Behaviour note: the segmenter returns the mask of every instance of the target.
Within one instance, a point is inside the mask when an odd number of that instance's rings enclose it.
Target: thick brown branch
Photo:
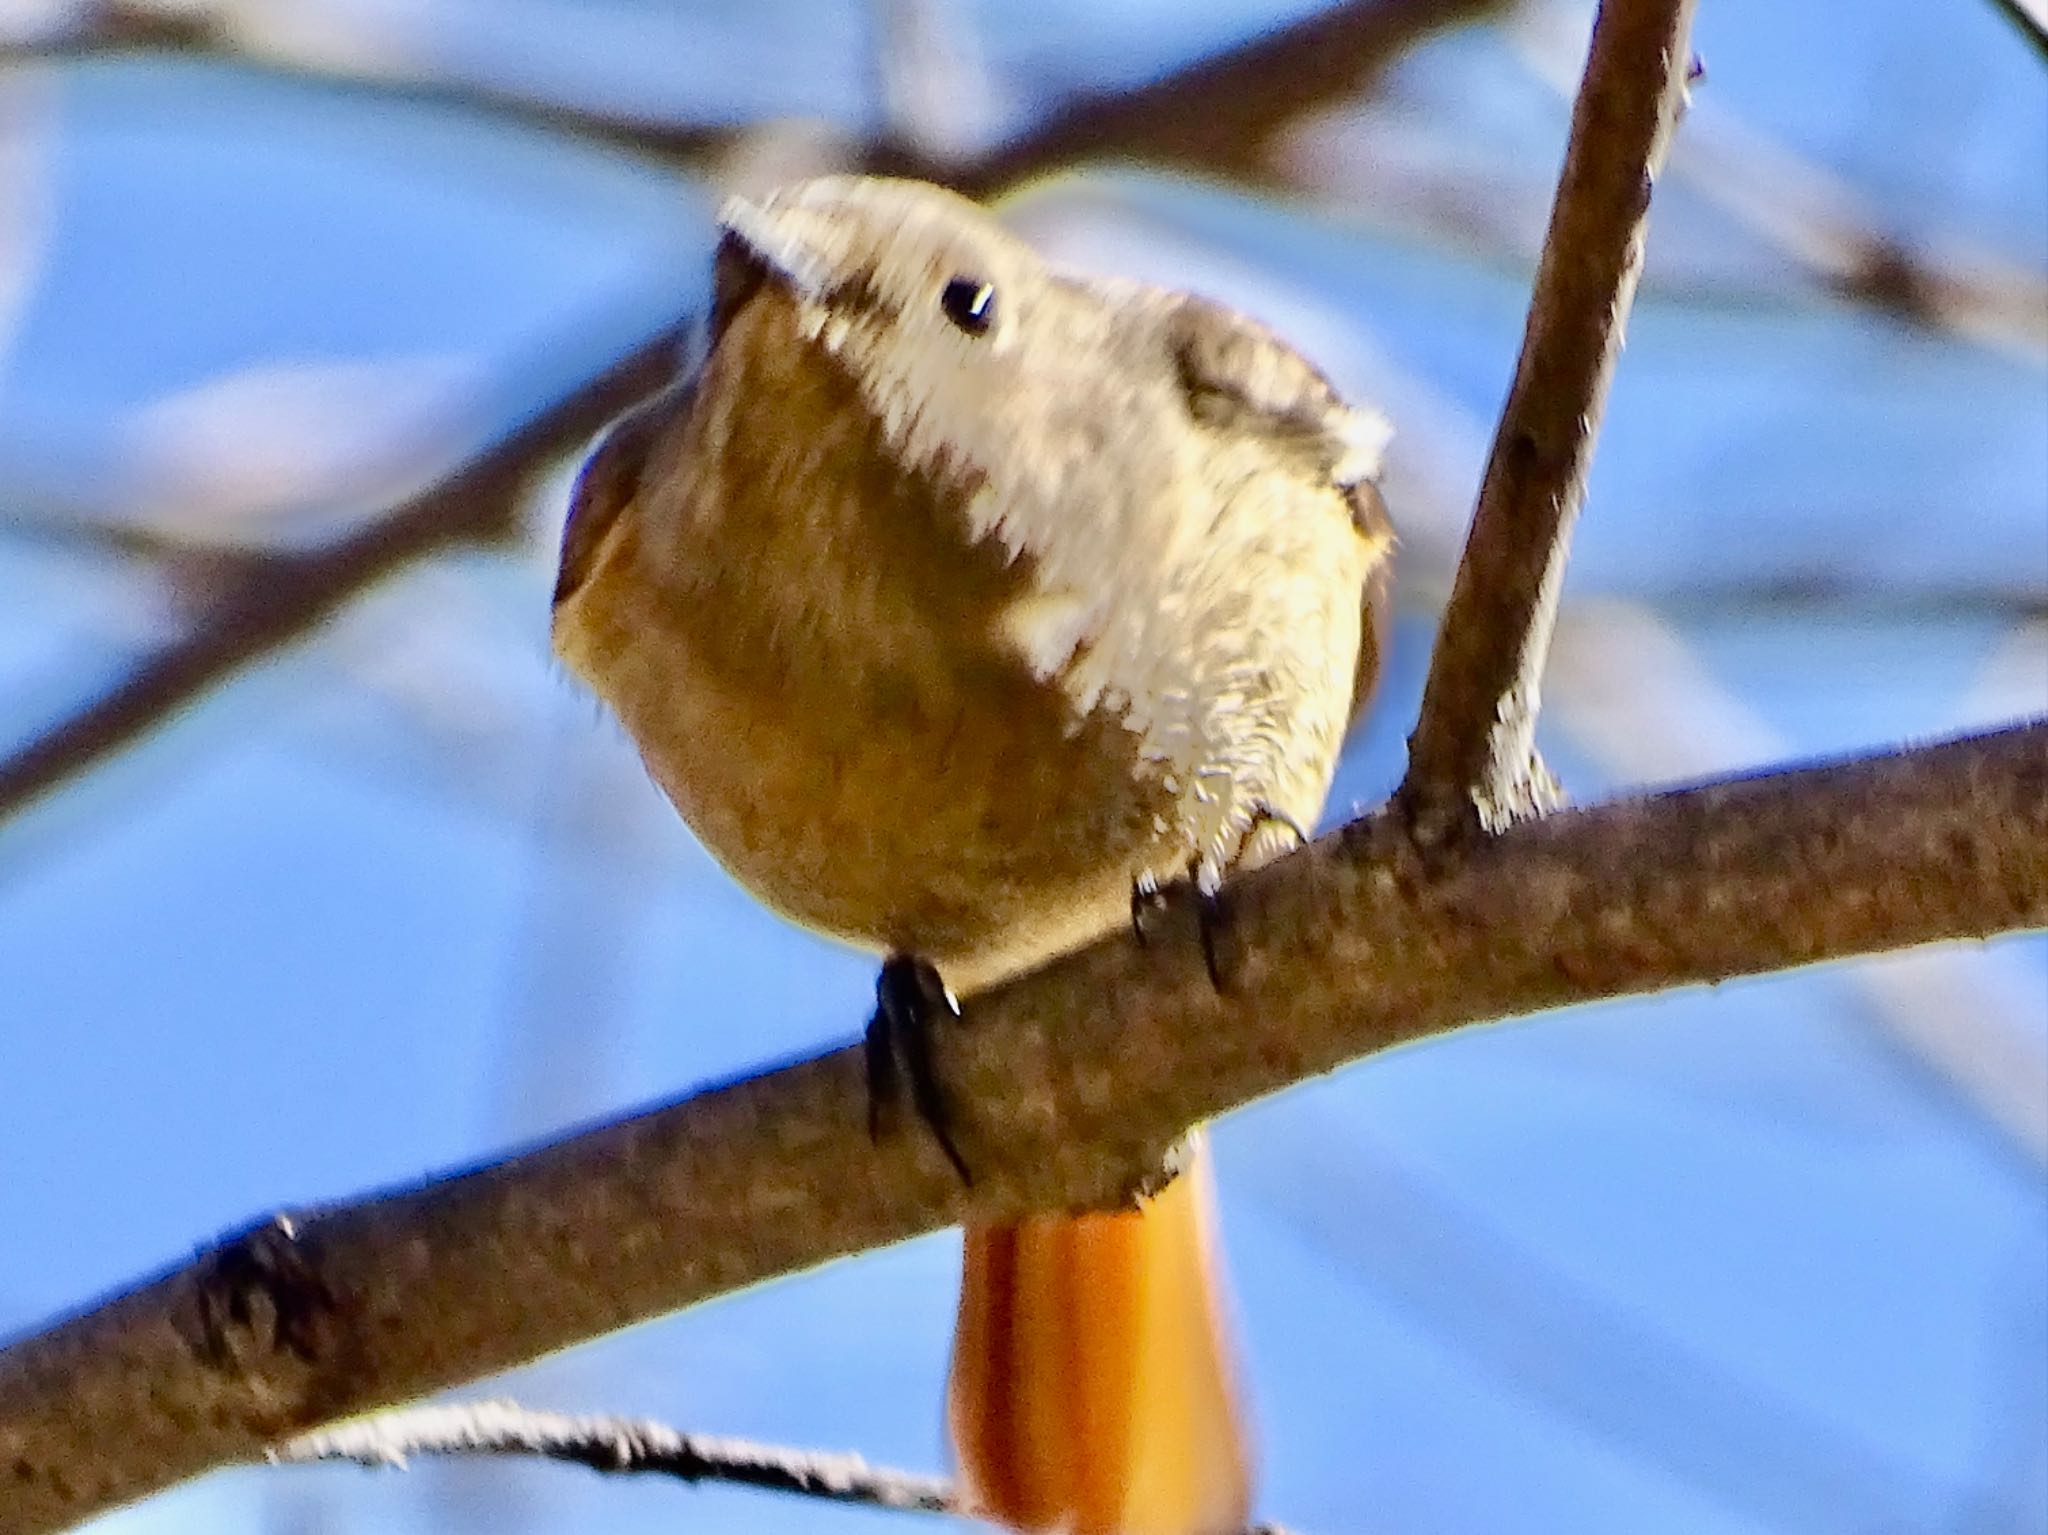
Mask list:
[[[263,1449],[321,1422],[427,1393],[762,1279],[962,1220],[1115,1202],[1151,1170],[1183,1127],[1373,1051],[1483,1020],[1892,948],[2048,925],[2048,721],[1902,754],[1725,782],[1525,822],[1443,864],[1422,855],[1400,815],[1370,817],[1233,884],[1222,996],[1211,987],[1193,942],[1113,936],[976,1000],[968,1024],[936,1041],[976,1183],[963,1190],[934,1146],[909,1134],[869,1144],[861,1054],[851,1046],[470,1172],[353,1204],[273,1220],[0,1354],[0,1478],[13,1531],[33,1535]]]
[[[126,746],[209,688],[317,625],[363,589],[415,559],[453,542],[499,535],[516,514],[523,485],[540,467],[594,433],[603,423],[672,376],[676,348],[672,331],[614,363],[441,482],[351,535],[310,553],[267,556],[251,560],[245,577],[198,619],[190,633],[146,657],[127,678],[0,762],[0,821],[22,810],[46,792]]]
[[[1473,835],[1545,807],[1548,798],[1533,744],[1540,680],[1574,520],[1582,502],[1593,446],[1641,267],[1652,181],[1663,160],[1687,86],[1692,0],[1604,0],[1597,16],[1513,386],[1497,429],[1468,540],[1435,650],[1400,801],[1425,843]]]

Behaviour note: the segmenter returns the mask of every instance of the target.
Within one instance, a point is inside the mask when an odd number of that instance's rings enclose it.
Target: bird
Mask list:
[[[1134,281],[1062,271],[976,202],[918,181],[829,175],[727,203],[720,215],[705,347],[693,370],[612,426],[581,470],[563,534],[551,629],[557,653],[617,715],[657,783],[714,859],[770,909],[933,978],[971,1012],[975,994],[1129,920],[1139,894],[1188,878],[1208,898],[1231,872],[1286,852],[1320,814],[1343,740],[1378,671],[1394,537],[1378,483],[1390,429],[1268,328],[1218,301]],[[1252,1454],[1214,1231],[1209,1153],[1193,1131],[1177,1178],[1130,1210],[1049,1213],[968,1228],[946,1411],[962,1506],[1011,1529],[1089,1535],[1216,1535],[1244,1528],[1252,1498]]]

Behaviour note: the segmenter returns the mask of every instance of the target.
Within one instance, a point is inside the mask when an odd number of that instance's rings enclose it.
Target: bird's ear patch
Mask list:
[[[1167,325],[1167,341],[1193,420],[1226,431],[1259,430],[1307,449],[1334,483],[1345,487],[1376,480],[1392,430],[1382,415],[1346,405],[1320,371],[1265,326],[1223,306],[1195,297],[1177,303]]]

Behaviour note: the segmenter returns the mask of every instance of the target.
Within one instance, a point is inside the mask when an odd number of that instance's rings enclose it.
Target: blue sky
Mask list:
[[[1403,1049],[1231,1116],[1216,1131],[1227,1240],[1265,1448],[1263,1514],[1305,1531],[2048,1531],[2048,1183],[2031,1113],[2048,1100],[2048,951],[2030,939],[1568,1012]],[[0,834],[0,1331],[29,1326],[274,1206],[359,1193],[850,1036],[869,996],[871,962],[777,923],[723,879],[648,786],[621,734],[545,653],[555,487],[518,548],[456,554],[405,574]],[[317,542],[455,460],[701,292],[711,193],[611,153],[458,111],[195,63],[127,61],[0,77],[0,417],[0,740],[26,741],[184,621],[176,589],[63,530],[84,523],[231,547]],[[2048,347],[1928,333],[1830,299],[1682,171],[1660,193],[1650,279],[1624,360],[1568,586],[1544,744],[1575,796],[1933,735],[2048,708]],[[1369,802],[1397,777],[1443,578],[1519,336],[1528,269],[1513,240],[1454,239],[1381,201],[1283,205],[1125,169],[1036,186],[1010,211],[1066,260],[1196,285],[1266,315],[1393,418],[1405,602],[1386,685],[1331,803]],[[1884,0],[1843,15],[1815,0],[1716,0],[1701,17],[1701,125],[1737,123],[1817,165],[1889,228],[2048,271],[2048,78],[1983,5]],[[571,1352],[482,1390],[935,1468],[956,1239],[945,1235],[829,1267]],[[586,19],[528,0],[488,32],[470,5],[294,7],[441,69],[740,117],[803,109],[859,128],[873,116],[855,7],[601,5]],[[570,1470],[498,1467],[228,1472],[105,1520],[104,1531],[880,1530],[886,1517],[733,1492],[611,1484]],[[1565,111],[1509,38],[1444,38],[1401,66],[1380,104],[1324,131],[1323,150],[1368,178],[1415,166],[1542,202]],[[1012,121],[1056,85],[1135,78],[1277,14],[1222,0],[1200,6],[966,8]]]

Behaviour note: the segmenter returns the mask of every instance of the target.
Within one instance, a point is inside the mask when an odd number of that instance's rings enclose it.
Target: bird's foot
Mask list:
[[[1198,939],[1206,973],[1215,992],[1221,996],[1226,989],[1218,956],[1218,937],[1226,922],[1228,913],[1225,895],[1219,884],[1204,885],[1198,866],[1189,872],[1195,888],[1195,907]]]
[[[1149,872],[1142,872],[1133,878],[1130,899],[1130,919],[1133,935],[1140,948],[1150,947],[1151,925],[1167,908],[1168,900],[1155,875]]]
[[[1224,902],[1208,863],[1198,858],[1189,862],[1183,876],[1193,896],[1198,935],[1206,971],[1217,992],[1224,990],[1218,963],[1215,936],[1223,920]],[[1130,900],[1130,919],[1133,935],[1140,948],[1150,948],[1156,921],[1168,910],[1172,900],[1155,875],[1147,871],[1133,878]]]
[[[1205,967],[1212,986],[1219,995],[1228,991],[1219,957],[1219,941],[1230,917],[1229,899],[1223,885],[1225,873],[1262,863],[1286,849],[1268,843],[1270,833],[1277,830],[1290,834],[1296,847],[1307,844],[1308,834],[1293,816],[1261,800],[1253,804],[1228,860],[1200,855],[1189,866],[1188,877],[1194,889],[1198,936]]]
[[[877,1006],[866,1032],[864,1044],[868,1097],[870,1140],[880,1140],[885,1113],[893,1112],[906,1081],[914,1110],[938,1143],[964,1185],[972,1185],[972,1174],[953,1137],[949,1108],[934,1071],[930,1039],[935,1026],[960,1019],[960,1006],[931,963],[915,956],[898,954],[885,959],[876,983]]]

